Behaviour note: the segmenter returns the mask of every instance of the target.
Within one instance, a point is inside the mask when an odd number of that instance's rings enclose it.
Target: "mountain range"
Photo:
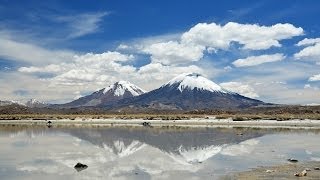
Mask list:
[[[25,106],[32,108],[50,108],[54,109],[87,108],[100,109],[98,110],[123,111],[156,110],[164,111],[163,110],[183,111],[188,110],[233,109],[239,109],[267,105],[267,103],[254,99],[246,97],[234,92],[228,91],[212,81],[196,73],[189,73],[185,74],[182,74],[174,78],[157,89],[147,92],[141,88],[127,81],[120,81],[94,92],[91,94],[80,98],[68,103],[51,105],[32,99],[24,104],[22,103],[11,101],[0,101],[0,106],[13,104]]]
[[[32,108],[39,108],[48,107],[49,105],[49,104],[35,99],[31,99],[29,100],[25,103],[17,101],[0,101],[0,106],[4,106],[15,105],[24,106]]]
[[[217,84],[197,73],[190,73],[188,74],[182,74],[174,78],[157,89],[147,92],[132,83],[125,81],[121,81],[88,95],[66,104],[59,105],[58,107],[68,108],[87,107],[95,107],[104,108],[110,110],[146,109],[169,110],[185,110],[208,109],[224,109],[245,108],[255,106],[264,105],[264,102],[246,97],[241,95],[224,89]]]

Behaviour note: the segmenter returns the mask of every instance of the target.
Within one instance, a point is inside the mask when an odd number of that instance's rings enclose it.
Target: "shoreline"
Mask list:
[[[20,120],[0,120],[0,125],[48,125],[49,120],[51,125],[88,125],[111,126],[143,126],[143,123],[146,123],[146,126],[171,126],[194,127],[226,127],[233,128],[240,127],[263,128],[280,128],[303,129],[320,129],[320,120],[312,120],[308,119],[302,120],[288,120],[284,121],[268,120],[255,120],[235,121],[231,119],[217,119],[211,118],[207,119],[203,118],[194,118],[187,120],[155,120],[133,119],[128,120],[118,119],[92,119],[88,118],[84,119],[79,118],[74,120],[70,119],[48,120],[34,120],[30,119]]]
[[[319,179],[320,177],[320,170],[316,170],[315,167],[319,168],[320,166],[320,162],[318,161],[307,161],[305,162],[289,163],[271,166],[263,166],[250,169],[246,171],[237,172],[235,173],[231,173],[228,175],[223,176],[219,179],[232,179],[245,180],[266,179],[300,179],[298,178],[305,179]],[[299,173],[307,169],[306,174],[307,172],[306,176],[301,177],[297,177],[293,174],[298,173]]]

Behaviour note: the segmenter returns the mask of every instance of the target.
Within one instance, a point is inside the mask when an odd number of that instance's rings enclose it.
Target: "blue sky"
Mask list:
[[[0,99],[7,100],[11,99],[24,101],[30,98],[56,103],[69,101],[102,88],[119,80],[127,80],[147,90],[152,90],[179,74],[187,72],[198,72],[224,87],[250,97],[257,98],[267,102],[295,104],[320,104],[320,38],[320,25],[315,18],[320,16],[320,2],[311,0],[303,1],[286,0],[278,1],[226,1],[220,2],[208,1],[124,1],[90,0],[48,1],[32,0],[26,1],[0,0]]]

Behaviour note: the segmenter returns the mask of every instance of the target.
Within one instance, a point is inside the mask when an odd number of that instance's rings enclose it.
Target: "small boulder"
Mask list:
[[[308,171],[304,170],[303,171],[299,173],[295,173],[294,175],[298,177],[300,177],[307,176],[307,172]]]
[[[79,172],[88,168],[88,166],[79,162],[73,167]]]
[[[275,170],[266,170],[266,173],[270,173],[275,172]]]
[[[149,122],[143,122],[142,125],[146,127],[150,127],[151,125],[151,123]]]
[[[314,170],[320,170],[320,167],[315,167]]]
[[[47,125],[48,128],[51,128],[52,126],[52,122],[51,121],[47,121],[46,125]]]
[[[286,160],[289,160],[287,161],[294,163],[298,162],[298,160],[296,159],[290,158]]]

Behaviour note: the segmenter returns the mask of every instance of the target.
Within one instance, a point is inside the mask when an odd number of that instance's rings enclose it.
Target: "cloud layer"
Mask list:
[[[255,24],[241,24],[233,22],[230,22],[224,25],[220,25],[213,23],[200,23],[193,27],[187,32],[183,34],[182,38],[182,42],[186,44],[195,44],[213,48],[218,49],[227,49],[233,41],[243,45],[243,49],[258,50],[268,49],[273,46],[276,47],[281,47],[280,41],[285,39],[289,39],[295,36],[299,36],[303,34],[303,29],[299,27],[299,29],[291,24],[277,24],[270,26],[262,26]]]

